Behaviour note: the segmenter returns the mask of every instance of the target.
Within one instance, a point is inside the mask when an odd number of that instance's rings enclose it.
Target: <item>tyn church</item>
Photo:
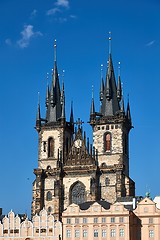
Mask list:
[[[109,53],[107,70],[105,79],[102,78],[100,82],[100,106],[98,111],[95,110],[94,99],[92,98],[91,102],[90,119],[89,124],[91,125],[93,133],[93,146],[90,144],[85,132],[82,131],[80,118],[76,123],[79,127],[75,131],[75,126],[73,110],[71,106],[70,121],[66,121],[65,106],[65,93],[64,84],[60,87],[57,63],[56,58],[56,41],[54,47],[54,66],[51,85],[47,87],[46,94],[46,115],[43,119],[40,112],[40,102],[38,105],[36,124],[36,129],[38,133],[38,167],[34,169],[35,179],[33,183],[32,216],[44,209],[51,214],[57,219],[61,219],[62,212],[72,203],[81,204],[86,202],[103,200],[113,204],[115,202],[125,197],[131,196],[135,197],[135,184],[129,175],[129,135],[132,125],[129,102],[125,110],[120,75],[116,82],[111,52]]]

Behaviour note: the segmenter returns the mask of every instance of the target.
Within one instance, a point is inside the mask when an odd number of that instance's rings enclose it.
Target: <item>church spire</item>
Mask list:
[[[100,100],[102,103],[104,92],[104,86],[103,73],[103,64],[101,64],[101,78],[100,91]]]
[[[71,106],[70,117],[70,123],[72,127],[74,125],[74,121],[73,110],[73,102],[71,102]]]
[[[95,115],[95,111],[94,98],[93,89],[93,85],[92,87],[92,99],[91,104],[90,115],[91,117]]]
[[[40,95],[38,91],[38,106],[36,120],[36,130],[39,132],[41,128],[41,120],[40,107]]]
[[[61,119],[65,119],[65,97],[64,84],[64,79],[63,80],[62,85],[61,96],[61,100],[60,98],[62,108],[61,117]],[[63,71],[62,78],[64,78],[64,70]]]
[[[106,82],[104,90],[104,95],[102,103],[101,112],[103,116],[112,116],[116,115],[120,108],[117,96],[117,89],[115,77],[113,65],[112,61],[111,48],[111,34],[110,32],[109,39],[109,54],[107,70],[106,77]]]
[[[118,101],[121,101],[122,95],[122,89],[121,84],[120,71],[120,61],[118,64],[118,78],[117,91],[117,97]]]
[[[48,97],[48,102],[47,106],[46,117],[47,122],[57,122],[61,117],[62,112],[61,99],[61,94],[59,80],[57,65],[57,44],[55,39],[54,44],[54,66],[52,74],[52,81],[50,91],[50,93],[48,89],[47,95]],[[47,98],[46,99],[47,101]]]
[[[131,122],[129,123],[132,123],[131,115],[130,110],[129,98],[128,101],[127,106],[126,115],[127,119]]]

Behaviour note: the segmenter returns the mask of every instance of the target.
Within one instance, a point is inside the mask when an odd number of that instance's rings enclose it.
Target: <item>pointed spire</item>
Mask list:
[[[122,95],[121,109],[121,112],[124,113],[125,112],[124,107],[124,99]]]
[[[38,109],[37,114],[36,121],[39,121],[41,119],[40,112],[40,93],[38,91]]]
[[[111,34],[113,33],[109,32],[109,56],[111,53],[112,48],[111,50],[112,47],[112,39]]]
[[[131,122],[131,117],[130,108],[129,99],[129,95],[128,97],[128,101],[127,106],[126,115],[127,119]]]
[[[74,122],[73,109],[73,100],[71,103],[71,107],[70,118],[70,122],[71,126],[74,126]]]
[[[112,60],[111,51],[111,33],[109,33],[109,56],[107,64],[108,64],[107,69],[106,77],[106,81],[105,85],[103,98],[101,108],[101,112],[102,116],[113,116],[117,114],[120,110],[119,101],[118,103],[117,94],[117,88],[114,71]]]
[[[101,64],[101,78],[100,91],[100,100],[102,103],[104,92],[104,87],[103,74],[103,64]]]
[[[63,71],[62,78],[63,78],[62,82],[63,80],[62,84],[61,97],[61,101],[60,99],[62,107],[61,118],[64,119],[65,117],[65,97],[64,84],[64,71],[65,73],[64,69]]]
[[[106,84],[106,96],[107,100],[110,100],[111,96],[111,92],[110,83],[109,75],[107,73]]]
[[[46,100],[47,109],[46,112],[46,118],[48,123],[52,122],[56,122],[61,118],[62,114],[61,96],[60,86],[59,82],[59,78],[57,66],[57,43],[55,39],[54,44],[54,64],[52,74],[52,81],[50,89],[50,91],[47,89]],[[64,108],[66,106],[63,106],[63,110]]]
[[[38,106],[36,120],[36,130],[39,132],[41,128],[41,120],[40,107],[40,95],[38,91]]]
[[[46,108],[48,108],[49,102],[49,84],[48,83],[49,73],[47,73],[47,83],[46,96]]]
[[[117,91],[117,97],[118,101],[121,101],[122,95],[122,89],[121,85],[120,72],[120,61],[118,64],[118,78]]]
[[[93,84],[92,86],[92,99],[91,103],[90,116],[96,115],[95,114],[95,110],[94,99],[93,88]]]

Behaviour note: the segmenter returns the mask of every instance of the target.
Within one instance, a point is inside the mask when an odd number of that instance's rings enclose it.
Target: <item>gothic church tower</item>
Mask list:
[[[38,155],[38,168],[33,170],[35,175],[36,175],[36,179],[33,184],[32,211],[32,216],[40,212],[40,210],[44,208],[50,213],[55,215],[58,219],[63,209],[63,173],[62,169],[65,153],[66,155],[70,146],[71,146],[73,134],[73,116],[71,110],[71,115],[70,122],[66,122],[65,111],[65,100],[64,83],[61,91],[60,88],[57,65],[56,58],[56,41],[54,47],[54,67],[52,77],[52,82],[50,87],[51,88],[47,87],[46,98],[46,119],[41,118],[40,109],[40,104],[38,104],[38,108],[36,124],[36,129],[38,133],[39,144]]]
[[[90,117],[90,124],[93,130],[93,146],[90,144],[85,132],[82,129],[82,121],[79,119],[74,123],[73,110],[71,106],[70,121],[66,122],[65,109],[65,97],[64,84],[62,84],[62,88],[60,89],[56,57],[56,42],[54,45],[54,67],[51,86],[47,88],[46,99],[46,117],[41,119],[40,106],[39,102],[36,123],[36,129],[38,133],[39,144],[38,155],[38,166],[34,171],[36,178],[33,183],[32,216],[39,212],[44,208],[58,219],[61,215],[64,209],[73,203],[80,204],[87,202],[104,200],[112,203],[121,198],[135,195],[135,185],[129,176],[129,148],[128,150],[129,133],[132,127],[129,102],[125,111],[124,107],[124,102],[122,94],[120,74],[116,83],[111,53],[109,54],[108,65],[105,82],[101,78],[100,97],[101,106],[99,112],[95,112],[94,99],[92,98]],[[77,127],[75,131],[74,128],[76,123]]]
[[[93,144],[98,153],[98,164],[100,175],[99,182],[99,186],[101,194],[101,199],[106,200],[113,204],[118,198],[135,195],[135,183],[130,179],[129,174],[129,133],[132,127],[132,123],[131,119],[129,101],[127,106],[127,110],[125,112],[124,105],[124,100],[122,94],[121,82],[120,75],[118,77],[118,82],[116,83],[113,65],[111,51],[109,55],[107,71],[104,85],[103,77],[101,80],[100,91],[100,101],[101,103],[100,112],[95,112],[94,99],[92,99],[91,109],[90,116],[90,124],[93,130]],[[108,39],[111,41],[111,38]]]

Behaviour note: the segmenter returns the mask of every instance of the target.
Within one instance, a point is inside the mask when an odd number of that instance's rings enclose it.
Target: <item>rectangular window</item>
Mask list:
[[[153,218],[149,218],[149,224],[153,224]]]
[[[71,224],[71,219],[69,218],[67,218],[67,224]]]
[[[75,218],[75,223],[78,224],[79,224],[79,218]]]
[[[83,232],[83,237],[87,237],[88,235],[88,233],[86,229],[84,229]]]
[[[119,235],[120,237],[124,237],[124,229],[120,229],[119,231]]]
[[[84,224],[87,223],[87,218],[83,218],[83,222]]]
[[[94,218],[94,223],[98,223],[98,218]]]
[[[149,238],[153,238],[154,236],[154,230],[149,230]]]
[[[66,236],[67,238],[71,238],[71,230],[67,230],[66,232]]]
[[[120,223],[123,223],[124,222],[124,218],[122,217],[120,217],[119,220]]]
[[[110,236],[112,237],[115,237],[116,235],[116,230],[115,229],[111,229],[111,230],[110,234],[111,232]]]
[[[115,218],[113,217],[111,217],[111,223],[115,223]]]
[[[94,229],[94,237],[98,237],[98,230],[96,229]]]
[[[102,217],[102,223],[106,223],[106,218],[104,217]]]
[[[75,237],[78,238],[80,237],[80,230],[75,230]]]
[[[102,237],[106,237],[106,229],[102,229]]]

